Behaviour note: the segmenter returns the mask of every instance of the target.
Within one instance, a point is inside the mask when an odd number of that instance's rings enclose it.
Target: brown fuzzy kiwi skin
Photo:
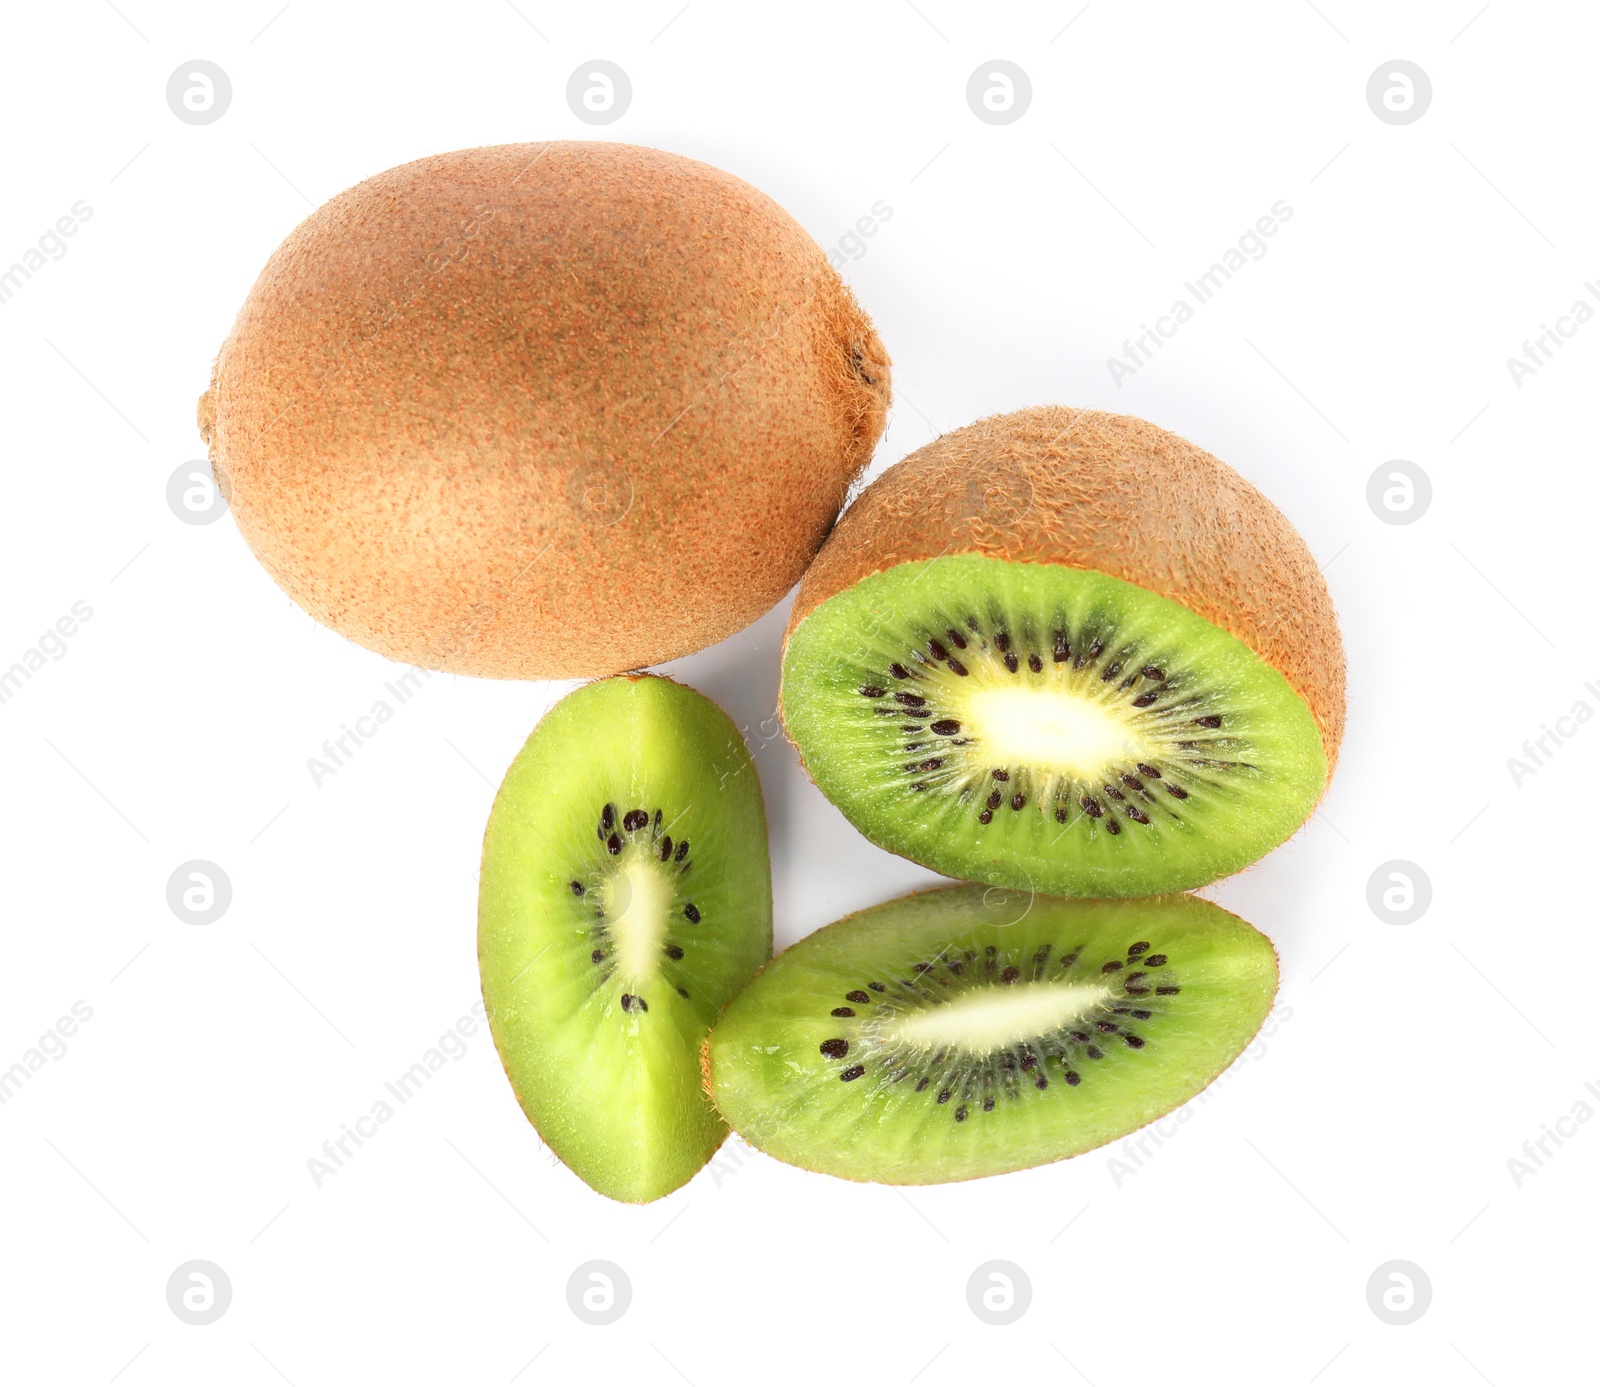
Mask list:
[[[889,397],[889,360],[869,321],[814,241],[774,201],[733,175],[687,158],[619,143],[553,142],[468,150],[426,158],[373,177],[317,209],[268,260],[220,351],[197,414],[216,474],[246,541],[279,586],[317,619],[385,656],[452,672],[511,678],[602,677],[703,649],[757,619],[795,583],[829,531],[882,430]]]
[[[1103,572],[1176,601],[1238,638],[1279,671],[1307,704],[1321,732],[1331,778],[1345,725],[1346,664],[1337,619],[1325,581],[1304,540],[1276,507],[1232,468],[1174,434],[1135,417],[1046,405],[988,418],[942,436],[889,469],[858,496],[808,570],[794,603],[784,642],[822,602],[870,575],[906,562],[970,553],[1017,562],[1047,563]]]

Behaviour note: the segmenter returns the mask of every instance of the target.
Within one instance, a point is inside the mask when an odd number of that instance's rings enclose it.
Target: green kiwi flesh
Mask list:
[[[1063,900],[966,885],[912,895],[854,914],[801,940],[766,967],[723,1013],[707,1043],[705,1064],[714,1100],[732,1128],[753,1146],[785,1162],[853,1180],[904,1185],[954,1181],[1030,1167],[1078,1154],[1128,1134],[1196,1096],[1244,1050],[1269,1014],[1278,983],[1276,953],[1264,935],[1210,901],[1181,895],[1135,901]]]
[[[821,791],[873,842],[949,876],[1058,895],[1139,896],[1198,887],[1247,866],[1290,836],[1312,811],[1328,780],[1324,742],[1308,705],[1278,670],[1238,639],[1176,601],[1098,571],[966,554],[900,564],[871,575],[822,602],[791,634],[783,662],[782,708],[785,725]]]
[[[716,705],[693,690],[656,676],[622,676],[587,685],[566,697],[543,718],[508,771],[489,816],[483,852],[479,907],[479,967],[490,1026],[505,1071],[528,1119],[559,1158],[600,1193],[628,1203],[657,1199],[686,1182],[714,1153],[727,1131],[700,1087],[699,1049],[717,1013],[771,954],[771,889],[764,806],[755,769],[736,727]]]

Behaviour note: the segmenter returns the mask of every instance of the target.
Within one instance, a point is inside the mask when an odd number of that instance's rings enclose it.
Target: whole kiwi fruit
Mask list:
[[[262,270],[219,354],[197,414],[216,475],[244,537],[269,574],[313,617],[379,654],[434,669],[507,679],[603,676],[684,655],[725,638],[763,614],[796,582],[827,535],[883,429],[890,364],[870,322],[812,238],[769,197],[729,173],[671,153],[613,143],[553,142],[473,149],[424,158],[375,176],[325,203],[292,232]]]

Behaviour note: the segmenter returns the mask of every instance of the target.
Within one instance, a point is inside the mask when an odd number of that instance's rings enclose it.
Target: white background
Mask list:
[[[1600,20],[1589,6],[1497,3],[1018,4],[586,5],[469,0],[449,5],[63,3],[8,11],[2,265],[82,198],[94,215],[0,310],[6,493],[0,512],[0,667],[82,600],[94,615],[0,712],[4,765],[0,1068],[17,1060],[79,999],[94,1017],[0,1109],[0,1376],[17,1383],[615,1383],[876,1382],[1535,1383],[1575,1369],[1591,1313],[1600,1122],[1578,1125],[1518,1182],[1506,1162],[1600,1088],[1592,863],[1600,729],[1588,723],[1518,786],[1506,759],[1600,683],[1593,608],[1595,324],[1518,387],[1505,363],[1600,277],[1593,154]],[[1349,646],[1351,715],[1342,764],[1321,812],[1290,845],[1210,894],[1274,938],[1284,973],[1277,1029],[1160,1143],[967,1185],[896,1191],[799,1173],[730,1143],[714,1167],[658,1205],[613,1205],[555,1164],[517,1110],[484,1031],[320,1189],[306,1164],[474,1003],[476,854],[494,785],[558,687],[437,678],[318,789],[305,762],[400,671],[305,618],[257,567],[231,524],[183,525],[165,502],[168,475],[202,453],[193,418],[213,354],[267,254],[314,205],[373,172],[437,150],[554,137],[643,141],[722,165],[771,193],[829,248],[881,199],[893,212],[844,269],[895,358],[895,404],[877,468],[977,416],[1052,401],[1147,416],[1229,460],[1287,511],[1326,568]],[[782,612],[672,671],[728,707],[755,747],[771,817],[779,943],[932,878],[868,846],[806,783],[772,724]],[[1280,198],[1293,219],[1155,358],[1118,387],[1105,363]],[[564,99],[569,73],[594,57],[620,63],[634,84],[631,109],[603,129],[581,124]],[[230,74],[233,104],[213,125],[183,124],[164,101],[169,73],[200,56]],[[234,902],[213,926],[183,924],[166,905],[167,877],[194,857],[225,868]],[[1366,105],[1368,75],[1398,56],[1430,74],[1433,105],[1415,124],[1386,125]],[[1012,125],[985,125],[966,106],[968,75],[998,57],[1030,74],[1032,106]],[[166,1305],[170,1272],[198,1257],[227,1271],[233,1304],[209,1327],[186,1325]],[[1384,524],[1366,504],[1368,476],[1394,458],[1428,473],[1434,501],[1416,524]],[[566,1302],[571,1271],[596,1258],[626,1270],[632,1306],[609,1327],[581,1323]],[[1425,1269],[1433,1304],[1410,1326],[1384,1324],[1368,1306],[1367,1278],[1391,1258]],[[1434,892],[1421,920],[1396,927],[1368,909],[1368,877],[1391,858],[1419,864]],[[1032,1307],[1002,1328],[968,1310],[967,1278],[992,1258],[1024,1269]]]

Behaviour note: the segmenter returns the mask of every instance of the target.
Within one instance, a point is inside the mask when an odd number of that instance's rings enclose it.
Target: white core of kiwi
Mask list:
[[[981,740],[986,755],[996,765],[1020,765],[1090,780],[1103,774],[1107,766],[1150,759],[1155,749],[1107,702],[1058,689],[1043,689],[1012,684],[975,688],[967,698],[965,719]]]
[[[1070,984],[1035,982],[975,989],[929,1010],[910,1013],[886,1027],[879,1035],[892,1048],[908,1047],[920,1050],[957,1049],[975,1057],[1014,1047],[1098,1014],[1098,1010],[1112,995],[1112,989],[1100,983]]]
[[[629,980],[643,982],[656,976],[664,946],[667,940],[674,889],[668,874],[660,870],[651,854],[634,852],[604,886],[604,900],[618,971]]]

